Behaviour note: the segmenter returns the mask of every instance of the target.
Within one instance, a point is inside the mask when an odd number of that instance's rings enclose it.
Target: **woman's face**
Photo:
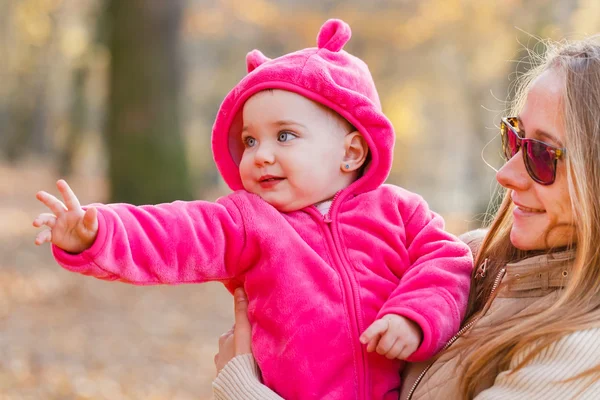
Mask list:
[[[567,184],[566,168],[564,158],[558,160],[555,182],[546,186],[534,182],[526,170],[521,150],[497,172],[497,180],[504,187],[512,190],[512,200],[515,206],[513,213],[514,220],[510,236],[513,245],[522,250],[539,250],[567,245],[574,240],[573,217],[570,197]],[[526,102],[519,118],[519,126],[522,137],[537,139],[563,149],[565,141],[565,131],[562,106],[563,86],[563,77],[553,70],[547,70],[535,80],[527,96]]]

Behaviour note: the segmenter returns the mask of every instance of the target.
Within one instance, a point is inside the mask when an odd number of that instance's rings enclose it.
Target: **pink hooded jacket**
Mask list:
[[[468,297],[472,257],[468,247],[444,230],[443,218],[430,211],[422,198],[401,188],[383,184],[391,168],[394,138],[393,127],[381,111],[378,96],[366,64],[341,49],[350,37],[350,27],[340,20],[328,20],[319,32],[317,48],[309,48],[271,60],[256,50],[247,55],[248,75],[230,92],[221,105],[213,130],[213,154],[219,169],[234,193],[212,203],[200,201],[137,207],[125,204],[99,205],[99,231],[93,247],[79,254],[69,254],[53,246],[54,258],[66,269],[106,280],[118,280],[138,285],[196,283],[216,280],[224,282],[229,289],[242,284],[248,293],[253,350],[266,384],[286,399],[397,399],[402,362],[366,352],[358,337],[376,319],[391,313],[405,316],[416,322],[423,331],[423,342],[409,360],[418,362],[434,355],[459,329]],[[243,190],[238,169],[241,152],[241,108],[251,95],[268,88],[293,91],[336,110],[363,134],[370,148],[370,162],[362,177],[336,195],[327,215],[323,216],[314,205],[291,213],[281,213],[258,197]]]

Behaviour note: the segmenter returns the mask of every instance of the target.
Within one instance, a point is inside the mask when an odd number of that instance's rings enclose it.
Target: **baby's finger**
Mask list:
[[[46,213],[41,213],[38,217],[37,216],[33,222],[33,226],[38,227],[40,227],[44,225],[48,226],[49,228],[53,228],[56,222],[56,217],[54,214]]]
[[[36,245],[40,245],[46,242],[51,242],[52,238],[52,235],[51,230],[47,229],[49,230],[44,230],[38,233],[36,237],[35,242]]]
[[[85,229],[89,232],[93,232],[95,233],[98,229],[97,209],[95,207],[91,207],[86,210],[86,211],[83,218],[83,225]]]
[[[370,341],[368,343],[366,349],[366,351],[370,353],[371,352],[375,351],[381,337],[381,335],[378,335]]]
[[[66,205],[69,210],[76,210],[81,208],[81,206],[78,199],[66,181],[61,179],[61,180],[57,181],[56,185],[64,200]]]
[[[393,345],[390,349],[385,355],[385,357],[391,360],[392,359],[398,359],[405,347],[404,341],[398,339]]]
[[[415,343],[405,342],[404,347],[401,352],[398,356],[397,358],[401,360],[405,360],[413,354],[419,347],[419,343]]]
[[[376,349],[376,352],[381,355],[385,355],[393,346],[397,339],[397,337],[398,336],[387,333],[383,335],[382,335],[381,339],[380,339]]]
[[[413,346],[405,345],[400,353],[396,358],[403,360],[405,360],[413,354],[413,353],[418,349]]]
[[[379,319],[372,323],[363,333],[360,337],[360,343],[365,344],[373,340],[377,335],[381,335],[388,329],[389,323],[385,320]]]
[[[49,208],[54,214],[58,216],[67,211],[66,206],[54,196],[44,191],[41,191],[36,194],[36,198]]]

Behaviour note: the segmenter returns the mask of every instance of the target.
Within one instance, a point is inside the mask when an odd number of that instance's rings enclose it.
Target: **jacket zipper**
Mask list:
[[[332,199],[332,202],[328,211],[323,217],[323,221],[327,224],[330,224],[332,221],[331,216],[331,212],[333,209],[334,204],[339,196],[341,192],[342,191],[338,191],[334,196]]]
[[[354,348],[358,380],[358,390],[360,399],[367,399],[368,397],[365,392],[365,385],[367,381],[366,358],[364,351],[358,339],[360,335],[362,316],[362,311],[358,305],[359,294],[357,285],[354,276],[348,269],[344,267],[343,258],[340,252],[341,246],[339,237],[334,233],[334,229],[332,225],[332,212],[341,191],[334,195],[329,211],[322,217],[325,225],[324,229],[327,233],[329,247],[338,271],[345,287],[350,289],[346,294],[346,306],[349,311],[349,316],[351,320],[352,332],[352,343]]]
[[[504,276],[506,270],[504,268],[499,271],[496,277],[495,281],[489,296],[486,302],[484,308],[484,312],[480,316],[476,318],[471,321],[457,332],[447,343],[442,349],[441,351],[444,351],[450,347],[456,340],[473,326],[477,322],[483,317],[489,308],[489,302],[494,299],[494,295],[501,281]],[[425,375],[430,369],[435,362],[435,361],[427,366],[421,373],[417,378],[407,396],[407,400],[411,400],[414,393],[417,387]]]

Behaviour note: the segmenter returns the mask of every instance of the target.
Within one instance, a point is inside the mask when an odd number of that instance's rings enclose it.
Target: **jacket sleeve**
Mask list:
[[[411,207],[412,212],[405,220],[405,244],[408,256],[407,266],[399,266],[397,272],[401,277],[400,282],[378,314],[378,319],[388,314],[401,315],[414,321],[419,325],[423,333],[423,339],[420,346],[407,360],[412,362],[423,361],[436,354],[459,329],[466,310],[473,262],[471,251],[466,244],[444,230],[444,221],[440,216],[429,210],[426,202],[417,196],[416,206]]]
[[[284,399],[260,382],[260,372],[252,354],[245,354],[232,358],[219,373],[212,384],[214,400],[282,400]]]
[[[106,280],[119,280],[138,285],[189,283],[231,279],[239,273],[240,264],[239,259],[245,244],[245,233],[242,217],[233,201],[226,197],[215,203],[202,201],[186,202],[178,201],[173,203],[138,207],[127,204],[98,205],[98,235],[92,247],[79,254],[71,254],[53,246],[52,251],[57,262],[68,270]]]
[[[600,329],[596,328],[572,333],[562,338],[538,354],[521,369],[515,370],[516,366],[520,364],[528,352],[521,352],[512,359],[508,370],[500,373],[496,378],[493,386],[476,395],[475,400],[485,400],[508,399],[521,400],[550,399],[600,399],[600,383],[598,369],[600,357]],[[595,368],[596,372],[584,376],[580,374]]]

